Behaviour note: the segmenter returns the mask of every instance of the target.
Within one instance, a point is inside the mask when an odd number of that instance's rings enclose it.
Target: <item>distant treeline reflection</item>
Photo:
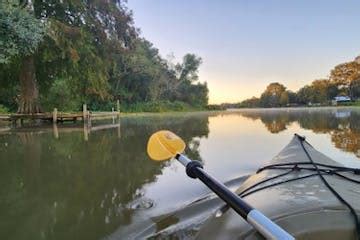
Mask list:
[[[293,123],[298,123],[302,129],[309,129],[316,133],[326,133],[331,135],[331,139],[335,146],[345,151],[354,153],[358,157],[360,158],[360,111],[353,111],[349,109],[344,109],[330,110],[328,111],[311,109],[302,111],[289,109],[291,110],[269,111],[245,111],[241,112],[242,116],[255,120],[260,119],[261,121],[266,127],[268,131],[275,134],[280,132],[286,130],[289,125]]]

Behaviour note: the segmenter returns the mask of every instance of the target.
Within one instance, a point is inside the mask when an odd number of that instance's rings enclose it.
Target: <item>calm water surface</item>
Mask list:
[[[337,161],[349,166],[360,166],[360,109],[352,108],[333,108],[313,109],[247,110],[219,113],[162,114],[156,115],[123,117],[119,128],[106,129],[84,133],[82,125],[62,125],[55,129],[51,126],[41,126],[30,128],[6,129],[0,130],[0,239],[124,239],[149,236],[154,232],[172,233],[188,226],[196,225],[196,219],[184,210],[188,204],[210,192],[200,183],[187,177],[182,166],[174,160],[167,162],[151,162],[146,153],[146,143],[152,133],[161,129],[168,129],[176,133],[184,139],[188,146],[186,150],[187,155],[203,162],[206,170],[223,182],[236,183],[235,180],[252,173],[276,154],[289,142],[295,132],[306,136],[308,141],[316,148]],[[175,236],[185,239],[188,235],[184,233]],[[100,126],[104,123],[96,123]]]

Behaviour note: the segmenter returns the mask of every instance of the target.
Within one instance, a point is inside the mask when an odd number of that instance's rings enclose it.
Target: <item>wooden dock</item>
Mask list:
[[[63,134],[74,132],[83,132],[84,140],[88,141],[90,136],[96,132],[106,130],[112,129],[116,129],[118,138],[121,138],[120,127],[120,119],[118,118],[111,123],[107,123],[101,122],[96,125],[92,125],[84,122],[83,124],[79,123],[73,124],[65,124],[47,123],[43,124],[26,126],[4,127],[0,127],[0,135],[9,135],[7,134],[15,135],[19,135],[29,133],[41,134],[51,132],[53,132],[53,136],[57,139]]]
[[[111,118],[114,119],[120,117],[120,105],[118,100],[117,102],[117,111],[115,111],[113,107],[112,110],[108,112],[93,112],[88,110],[86,104],[83,105],[83,112],[77,112],[69,113],[59,112],[57,108],[54,108],[53,112],[38,113],[32,114],[20,114],[16,113],[12,114],[0,114],[0,120],[5,121],[11,121],[16,125],[19,120],[21,124],[27,120],[35,120],[46,121],[55,123],[69,121],[75,122],[77,121],[81,121],[91,124],[91,120],[102,119],[107,119]]]

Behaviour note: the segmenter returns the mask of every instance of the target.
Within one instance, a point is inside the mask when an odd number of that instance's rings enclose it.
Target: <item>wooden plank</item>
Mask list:
[[[93,127],[92,126],[90,130],[93,131],[97,131],[107,129],[116,128],[120,127],[120,124],[109,124],[107,125],[102,125]]]
[[[0,128],[0,134],[2,132],[6,132],[11,130],[11,128],[10,127],[6,127],[4,128]]]
[[[91,112],[90,117],[94,118],[92,117],[105,117],[109,116],[110,117],[116,116],[119,114],[116,112],[98,112],[94,113],[92,113]]]
[[[8,120],[10,120],[10,116],[8,115],[0,115],[0,120],[10,121]]]
[[[111,112],[92,112],[90,113],[87,109],[86,104],[84,104],[84,111],[82,112],[67,113],[59,112],[55,107],[53,112],[40,113],[30,114],[21,114],[17,113],[9,114],[0,114],[0,120],[12,121],[23,120],[30,120],[28,119],[34,120],[36,119],[52,121],[52,122],[63,121],[76,121],[77,119],[81,119],[85,122],[89,122],[89,118],[104,118],[102,119],[108,118],[112,118],[118,116],[119,116],[119,112],[115,111],[113,108]]]

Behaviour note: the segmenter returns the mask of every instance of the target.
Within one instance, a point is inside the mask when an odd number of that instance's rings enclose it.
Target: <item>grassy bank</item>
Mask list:
[[[154,102],[148,102],[138,103],[127,105],[123,104],[119,106],[122,113],[154,113],[177,112],[183,112],[206,111],[222,111],[227,109],[228,107],[221,105],[196,106],[192,106],[186,103],[179,101],[169,102],[171,101],[158,101]],[[98,107],[94,107],[88,106],[89,110],[94,112],[99,111],[110,111],[113,104],[109,104],[106,108],[97,106]],[[352,102],[339,104],[336,106],[349,106],[360,107],[360,100]],[[15,111],[12,111],[8,108],[0,104],[0,114],[15,113]],[[298,106],[294,107],[328,107],[332,105],[319,105],[308,106],[304,105],[302,106]],[[81,109],[69,111],[63,110],[59,108],[58,111],[63,112],[80,112]],[[51,110],[47,111],[44,112],[51,112]],[[257,106],[252,108],[258,108]]]
[[[192,106],[186,103],[178,101],[171,102],[169,101],[158,101],[156,102],[151,102],[139,103],[128,105],[122,105],[121,108],[121,112],[126,112],[130,113],[139,112],[178,112],[197,111],[206,110],[206,108],[205,107],[197,106]]]
[[[122,113],[134,113],[151,112],[155,113],[168,112],[186,112],[197,111],[214,110],[203,106],[193,106],[183,102],[179,101],[172,101],[174,102],[166,101],[156,101],[152,102],[146,102],[131,104],[120,104],[120,109]],[[111,103],[101,106],[88,104],[88,110],[96,112],[97,111],[111,111],[111,107],[117,108]],[[15,113],[15,110],[11,110],[8,108],[0,104],[0,114]],[[61,109],[61,107],[58,107],[58,111],[63,112],[78,112],[83,110],[79,109]],[[45,112],[50,112],[52,111],[50,107],[48,107],[43,110]]]
[[[360,108],[360,100],[359,100],[349,103],[349,106],[359,106]]]

